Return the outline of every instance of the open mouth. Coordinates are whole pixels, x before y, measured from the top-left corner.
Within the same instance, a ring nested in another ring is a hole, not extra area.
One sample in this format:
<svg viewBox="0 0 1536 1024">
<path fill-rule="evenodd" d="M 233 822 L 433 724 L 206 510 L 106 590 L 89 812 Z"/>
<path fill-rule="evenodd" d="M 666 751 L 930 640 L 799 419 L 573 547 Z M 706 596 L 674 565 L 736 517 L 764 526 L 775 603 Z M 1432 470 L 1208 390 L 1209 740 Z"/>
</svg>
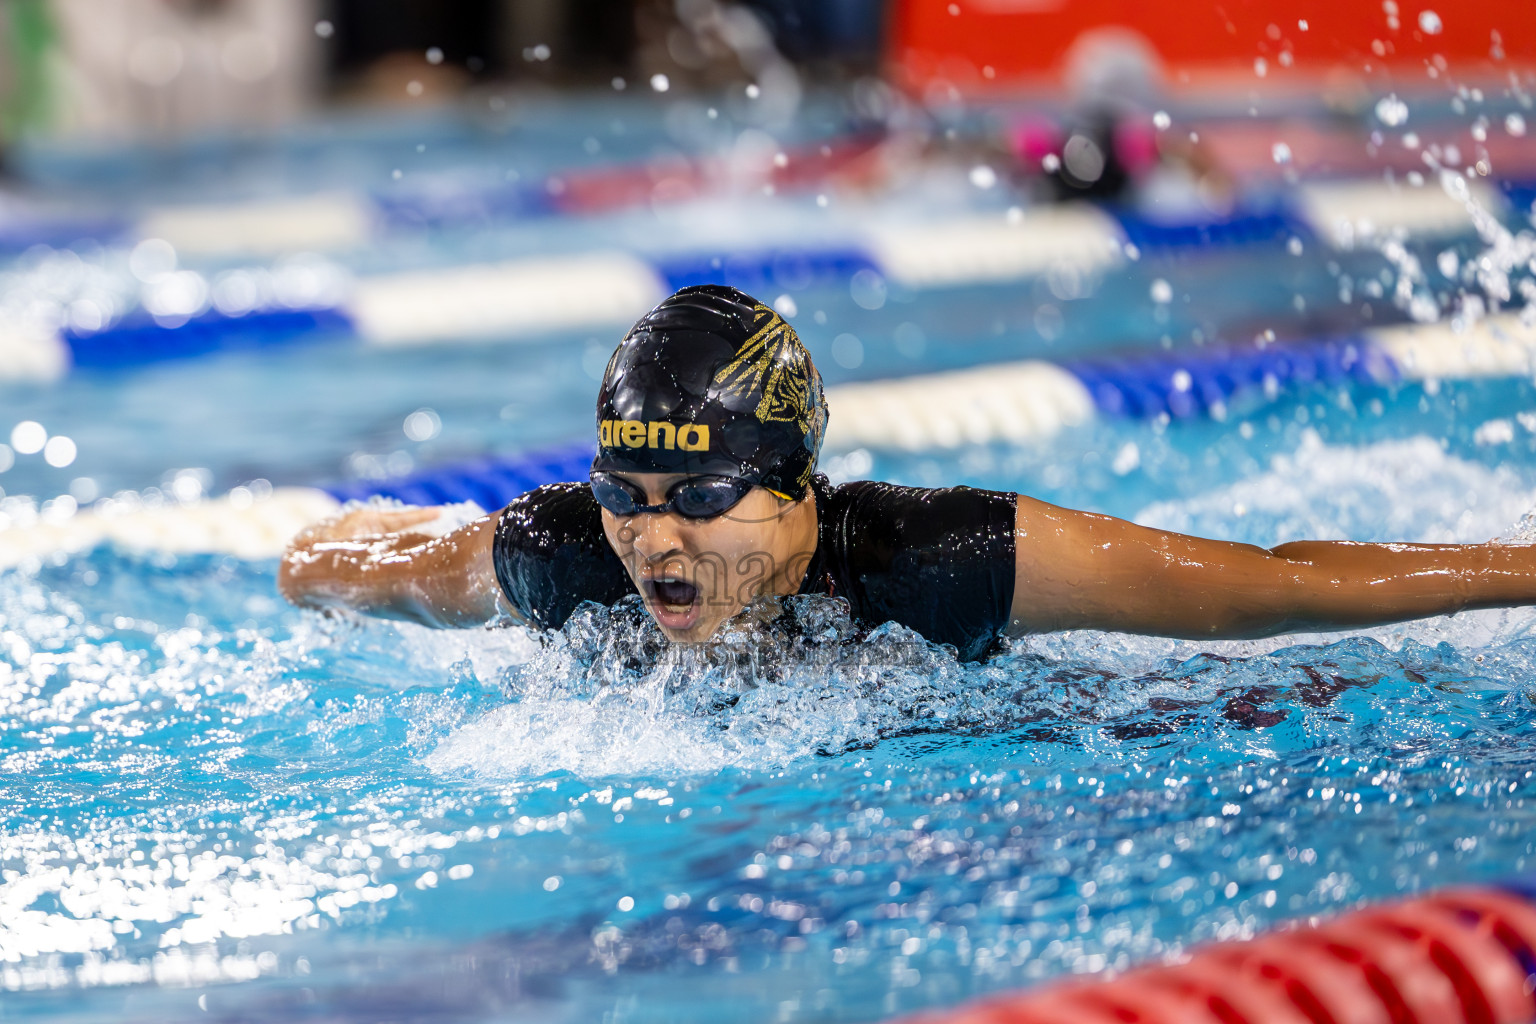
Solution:
<svg viewBox="0 0 1536 1024">
<path fill-rule="evenodd" d="M 644 583 L 653 617 L 664 627 L 676 630 L 686 630 L 692 627 L 700 615 L 702 603 L 699 598 L 699 591 L 696 585 L 679 579 L 653 579 Z"/>
<path fill-rule="evenodd" d="M 696 600 L 698 591 L 696 586 L 681 580 L 656 580 L 651 583 L 652 591 L 658 602 L 671 608 L 682 610 L 692 605 Z"/>
</svg>

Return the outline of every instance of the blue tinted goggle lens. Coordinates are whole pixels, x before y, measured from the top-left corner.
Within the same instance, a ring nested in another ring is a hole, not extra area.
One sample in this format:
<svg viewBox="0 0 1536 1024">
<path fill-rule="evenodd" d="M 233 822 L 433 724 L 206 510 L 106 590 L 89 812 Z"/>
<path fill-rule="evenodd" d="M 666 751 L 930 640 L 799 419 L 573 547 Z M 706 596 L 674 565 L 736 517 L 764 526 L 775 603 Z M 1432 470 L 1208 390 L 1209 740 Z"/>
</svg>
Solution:
<svg viewBox="0 0 1536 1024">
<path fill-rule="evenodd" d="M 752 484 L 736 478 L 724 477 L 692 477 L 676 483 L 668 492 L 666 501 L 658 505 L 644 505 L 644 497 L 630 483 L 601 471 L 590 474 L 591 486 L 595 498 L 603 508 L 618 516 L 626 517 L 644 513 L 662 513 L 673 511 L 688 519 L 706 519 L 721 515 L 735 505 L 751 490 Z"/>
</svg>

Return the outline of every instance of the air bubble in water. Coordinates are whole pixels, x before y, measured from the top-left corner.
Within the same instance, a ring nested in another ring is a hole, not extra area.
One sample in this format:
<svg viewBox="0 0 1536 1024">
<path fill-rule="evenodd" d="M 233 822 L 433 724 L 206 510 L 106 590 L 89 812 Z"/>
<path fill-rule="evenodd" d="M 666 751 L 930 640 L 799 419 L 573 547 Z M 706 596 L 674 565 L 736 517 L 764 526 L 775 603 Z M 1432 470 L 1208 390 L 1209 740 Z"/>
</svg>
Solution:
<svg viewBox="0 0 1536 1024">
<path fill-rule="evenodd" d="M 1161 304 L 1166 304 L 1172 301 L 1172 292 L 1171 285 L 1166 280 L 1159 278 L 1152 283 L 1150 289 L 1150 295 L 1154 302 Z"/>
<path fill-rule="evenodd" d="M 1275 163 L 1283 165 L 1289 163 L 1292 157 L 1292 153 L 1290 147 L 1285 142 L 1276 142 L 1272 148 L 1272 155 Z"/>
<path fill-rule="evenodd" d="M 1434 10 L 1426 10 L 1420 13 L 1418 21 L 1420 28 L 1426 35 L 1438 35 L 1443 27 L 1441 19 Z"/>
<path fill-rule="evenodd" d="M 1409 109 L 1406 103 L 1398 98 L 1395 94 L 1390 94 L 1378 102 L 1375 107 L 1375 115 L 1383 124 L 1395 127 L 1407 122 L 1409 114 Z"/>
<path fill-rule="evenodd" d="M 1517 112 L 1509 114 L 1505 120 L 1505 129 L 1511 136 L 1520 137 L 1525 135 L 1526 131 L 1526 122 L 1522 115 Z"/>
<path fill-rule="evenodd" d="M 1263 57 L 1254 59 L 1254 72 L 1257 77 L 1264 77 L 1267 75 L 1268 65 L 1266 60 Z"/>
<path fill-rule="evenodd" d="M 1439 271 L 1445 277 L 1449 279 L 1455 279 L 1460 263 L 1458 255 L 1455 251 L 1447 249 L 1438 254 L 1436 260 Z"/>
<path fill-rule="evenodd" d="M 1165 111 L 1159 110 L 1153 114 L 1153 124 L 1159 130 L 1165 130 L 1171 126 L 1171 116 Z"/>
<path fill-rule="evenodd" d="M 971 169 L 969 176 L 970 182 L 979 189 L 989 189 L 995 185 L 997 179 L 995 171 L 987 165 L 977 165 Z"/>
<path fill-rule="evenodd" d="M 653 90 L 660 93 L 668 91 L 670 87 L 670 82 L 667 75 L 660 73 L 656 73 L 651 76 L 650 83 Z"/>
</svg>

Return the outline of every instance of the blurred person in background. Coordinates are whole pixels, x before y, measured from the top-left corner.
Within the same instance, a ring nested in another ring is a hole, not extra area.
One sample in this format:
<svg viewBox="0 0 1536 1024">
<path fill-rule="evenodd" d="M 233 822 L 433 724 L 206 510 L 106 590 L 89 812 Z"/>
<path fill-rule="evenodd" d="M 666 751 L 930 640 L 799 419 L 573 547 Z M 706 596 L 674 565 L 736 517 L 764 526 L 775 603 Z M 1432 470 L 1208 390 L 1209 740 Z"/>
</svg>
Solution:
<svg viewBox="0 0 1536 1024">
<path fill-rule="evenodd" d="M 316 31 L 319 0 L 51 0 L 49 7 L 58 38 L 52 75 L 57 96 L 54 126 L 61 133 L 102 138 L 171 138 L 202 129 L 273 128 L 307 111 L 318 97 L 320 43 Z"/>
</svg>

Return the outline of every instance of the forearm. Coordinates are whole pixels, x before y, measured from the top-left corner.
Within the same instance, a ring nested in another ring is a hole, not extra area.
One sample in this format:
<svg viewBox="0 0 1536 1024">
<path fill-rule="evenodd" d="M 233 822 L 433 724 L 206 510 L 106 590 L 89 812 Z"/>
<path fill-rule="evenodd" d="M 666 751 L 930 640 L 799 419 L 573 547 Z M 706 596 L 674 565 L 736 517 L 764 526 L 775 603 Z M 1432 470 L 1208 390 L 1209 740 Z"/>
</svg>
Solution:
<svg viewBox="0 0 1536 1024">
<path fill-rule="evenodd" d="M 1487 544 L 1470 545 L 1368 544 L 1341 542 L 1303 541 L 1277 546 L 1270 554 L 1293 567 L 1301 582 L 1282 630 L 1301 628 L 1329 629 L 1371 625 L 1473 609 L 1536 603 L 1536 546 Z"/>
<path fill-rule="evenodd" d="M 1279 546 L 1269 551 L 1253 548 L 1240 549 L 1224 560 L 1206 562 L 1174 557 L 1136 588 L 1136 596 L 1121 603 L 1121 630 L 1193 639 L 1212 638 L 1243 639 L 1297 632 L 1344 630 L 1451 613 L 1466 609 L 1536 603 L 1536 549 L 1494 545 L 1423 545 L 1304 541 Z"/>
<path fill-rule="evenodd" d="M 374 533 L 338 539 L 324 534 L 297 539 L 279 566 L 278 589 L 294 604 L 318 608 L 342 608 L 439 627 L 477 626 L 509 613 L 490 566 L 490 542 L 495 526 L 489 516 L 446 536 L 434 537 L 419 533 Z"/>
</svg>

